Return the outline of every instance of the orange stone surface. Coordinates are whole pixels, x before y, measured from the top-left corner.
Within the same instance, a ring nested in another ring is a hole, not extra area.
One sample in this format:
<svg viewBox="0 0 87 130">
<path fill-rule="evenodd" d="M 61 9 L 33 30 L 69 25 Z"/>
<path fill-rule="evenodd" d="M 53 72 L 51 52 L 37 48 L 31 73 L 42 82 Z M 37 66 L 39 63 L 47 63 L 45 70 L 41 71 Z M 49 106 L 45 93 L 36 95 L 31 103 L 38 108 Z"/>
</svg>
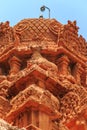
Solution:
<svg viewBox="0 0 87 130">
<path fill-rule="evenodd" d="M 75 21 L 68 21 L 68 23 L 64 25 L 54 19 L 48 19 L 41 18 L 37 19 L 25 19 L 21 21 L 13 27 L 10 26 L 8 21 L 4 23 L 0 23 L 0 118 L 6 121 L 12 125 L 16 126 L 20 129 L 24 127 L 27 130 L 87 130 L 87 42 L 83 37 L 78 35 L 78 31 L 79 27 L 78 28 Z"/>
</svg>

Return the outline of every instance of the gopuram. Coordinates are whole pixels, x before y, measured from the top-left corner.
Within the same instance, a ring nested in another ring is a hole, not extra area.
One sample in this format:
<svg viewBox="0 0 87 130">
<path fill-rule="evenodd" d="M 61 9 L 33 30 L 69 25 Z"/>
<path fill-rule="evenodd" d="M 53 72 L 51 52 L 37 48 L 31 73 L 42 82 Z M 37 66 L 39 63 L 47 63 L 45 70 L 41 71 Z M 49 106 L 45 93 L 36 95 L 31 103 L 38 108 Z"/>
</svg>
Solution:
<svg viewBox="0 0 87 130">
<path fill-rule="evenodd" d="M 78 28 L 75 21 L 69 21 L 64 25 L 54 19 L 35 18 L 37 19 L 25 19 L 21 21 L 13 27 L 10 26 L 8 20 L 4 23 L 0 23 L 0 115 L 1 121 L 0 125 L 0 130 L 15 130 L 19 129 L 20 130 L 24 129 L 29 130 L 87 130 L 87 42 L 82 36 L 78 34 Z M 2 126 L 3 122 L 9 124 L 7 129 Z"/>
</svg>

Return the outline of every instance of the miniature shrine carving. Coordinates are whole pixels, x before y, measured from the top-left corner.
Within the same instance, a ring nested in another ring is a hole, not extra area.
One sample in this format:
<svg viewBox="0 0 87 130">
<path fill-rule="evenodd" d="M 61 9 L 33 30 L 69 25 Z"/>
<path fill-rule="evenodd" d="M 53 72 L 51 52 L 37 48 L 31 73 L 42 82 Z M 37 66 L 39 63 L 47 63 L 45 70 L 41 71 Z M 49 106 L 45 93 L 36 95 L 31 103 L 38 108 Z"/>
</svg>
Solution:
<svg viewBox="0 0 87 130">
<path fill-rule="evenodd" d="M 85 39 L 81 35 L 79 36 L 78 32 L 79 26 L 78 28 L 75 21 L 69 21 L 65 26 L 54 19 L 48 19 L 40 18 L 38 19 L 25 19 L 21 21 L 13 27 L 10 26 L 8 21 L 4 23 L 0 23 L 0 116 L 1 120 L 0 124 L 3 124 L 4 129 L 4 125 L 8 130 L 39 130 L 87 130 L 87 43 Z M 4 122 L 7 121 L 8 123 Z M 7 124 L 10 123 L 10 125 Z"/>
</svg>

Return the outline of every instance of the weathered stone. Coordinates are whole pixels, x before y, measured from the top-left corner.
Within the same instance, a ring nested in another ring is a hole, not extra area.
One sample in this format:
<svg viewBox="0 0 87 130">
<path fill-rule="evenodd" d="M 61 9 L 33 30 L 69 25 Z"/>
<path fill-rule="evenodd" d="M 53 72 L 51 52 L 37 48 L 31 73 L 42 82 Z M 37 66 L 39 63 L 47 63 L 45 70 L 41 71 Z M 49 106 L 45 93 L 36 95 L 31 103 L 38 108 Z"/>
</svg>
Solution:
<svg viewBox="0 0 87 130">
<path fill-rule="evenodd" d="M 70 20 L 65 26 L 54 19 L 45 19 L 41 18 L 39 19 L 25 19 L 21 21 L 16 25 L 14 27 L 10 27 L 9 22 L 1 23 L 0 26 L 0 117 L 1 119 L 0 124 L 2 125 L 1 130 L 22 130 L 22 126 L 23 127 L 28 130 L 78 130 L 76 129 L 82 130 L 86 130 L 87 126 L 87 110 L 86 112 L 87 106 L 87 42 L 83 37 L 78 35 L 78 28 L 75 21 L 71 22 Z M 10 123 L 12 126 L 2 120 L 3 119 Z"/>
<path fill-rule="evenodd" d="M 17 126 L 13 126 L 9 124 L 5 121 L 1 119 L 0 120 L 0 130 L 27 130 L 24 128 L 19 129 Z"/>
</svg>

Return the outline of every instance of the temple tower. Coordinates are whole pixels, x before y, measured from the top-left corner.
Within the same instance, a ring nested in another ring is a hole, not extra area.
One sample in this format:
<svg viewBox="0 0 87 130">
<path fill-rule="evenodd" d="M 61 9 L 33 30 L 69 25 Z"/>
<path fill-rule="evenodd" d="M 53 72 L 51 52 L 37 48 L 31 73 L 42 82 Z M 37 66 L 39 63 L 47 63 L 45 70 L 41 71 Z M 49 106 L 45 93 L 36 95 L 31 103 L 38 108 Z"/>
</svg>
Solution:
<svg viewBox="0 0 87 130">
<path fill-rule="evenodd" d="M 87 44 L 84 38 L 78 35 L 78 28 L 75 21 L 73 22 L 69 21 L 65 26 L 54 19 L 48 19 L 40 18 L 38 19 L 25 19 L 21 21 L 13 27 L 10 27 L 9 22 L 4 23 L 0 24 L 0 57 L 0 89 L 1 87 L 0 94 L 0 117 L 10 123 L 14 126 L 18 126 L 20 128 L 24 127 L 27 130 L 86 130 L 87 128 L 87 109 L 86 111 L 87 105 L 87 62 Z"/>
</svg>

